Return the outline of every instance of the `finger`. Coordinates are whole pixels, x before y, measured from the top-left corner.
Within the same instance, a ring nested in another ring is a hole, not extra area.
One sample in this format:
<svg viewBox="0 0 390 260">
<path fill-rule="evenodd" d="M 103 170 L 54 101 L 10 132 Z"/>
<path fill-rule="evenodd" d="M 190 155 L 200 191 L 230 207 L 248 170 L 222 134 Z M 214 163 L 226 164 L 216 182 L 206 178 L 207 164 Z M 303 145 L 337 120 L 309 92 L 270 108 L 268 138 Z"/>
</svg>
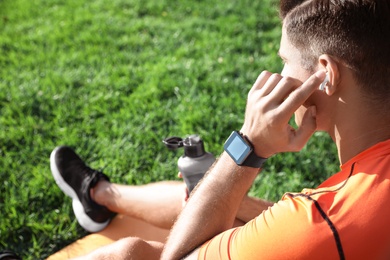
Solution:
<svg viewBox="0 0 390 260">
<path fill-rule="evenodd" d="M 184 199 L 185 202 L 187 202 L 189 198 L 189 193 L 190 195 L 188 188 L 185 188 Z"/>
<path fill-rule="evenodd" d="M 261 90 L 261 96 L 266 96 L 270 94 L 271 92 L 273 95 L 274 90 L 278 85 L 283 78 L 281 75 L 277 74 L 272 74 L 264 84 L 264 85 Z"/>
<path fill-rule="evenodd" d="M 190 194 L 188 189 L 186 189 L 186 195 L 185 193 L 186 197 L 185 195 L 185 200 L 186 202 L 189 198 L 189 194 Z"/>
<path fill-rule="evenodd" d="M 249 92 L 249 96 L 253 91 L 261 89 L 265 83 L 266 83 L 269 78 L 273 74 L 267 71 L 263 71 L 257 78 L 250 91 Z"/>
<path fill-rule="evenodd" d="M 178 178 L 182 178 L 183 177 L 181 172 L 178 172 L 178 176 L 177 174 Z"/>
<path fill-rule="evenodd" d="M 314 106 L 310 106 L 306 111 L 302 119 L 301 125 L 298 128 L 295 132 L 292 138 L 291 145 L 292 143 L 292 151 L 297 151 L 301 150 L 310 138 L 315 131 L 317 127 L 316 122 L 316 107 Z"/>
<path fill-rule="evenodd" d="M 302 105 L 318 87 L 325 77 L 325 71 L 318 71 L 313 75 L 299 87 L 292 92 L 280 106 L 278 109 L 284 113 L 280 113 L 287 118 L 281 118 L 282 120 L 287 121 L 289 120 L 291 115 Z"/>
<path fill-rule="evenodd" d="M 272 96 L 278 103 L 279 104 L 286 100 L 289 95 L 300 86 L 303 84 L 300 80 L 290 77 L 283 77 L 277 85 L 272 92 Z"/>
<path fill-rule="evenodd" d="M 187 188 L 185 188 L 185 191 L 183 195 L 184 195 L 182 198 L 182 206 L 183 208 L 186 204 L 189 198 L 189 193 Z"/>
</svg>

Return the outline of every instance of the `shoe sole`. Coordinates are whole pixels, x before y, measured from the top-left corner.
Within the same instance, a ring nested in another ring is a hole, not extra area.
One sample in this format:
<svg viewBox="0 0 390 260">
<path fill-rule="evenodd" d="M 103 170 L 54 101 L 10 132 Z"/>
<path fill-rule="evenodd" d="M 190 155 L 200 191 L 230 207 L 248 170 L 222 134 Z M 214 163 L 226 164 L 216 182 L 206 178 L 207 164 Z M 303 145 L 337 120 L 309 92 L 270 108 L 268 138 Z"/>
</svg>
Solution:
<svg viewBox="0 0 390 260">
<path fill-rule="evenodd" d="M 50 165 L 51 171 L 56 183 L 63 192 L 72 199 L 72 205 L 74 213 L 79 224 L 86 230 L 90 232 L 97 232 L 105 228 L 109 224 L 110 220 L 105 221 L 107 222 L 100 223 L 93 221 L 85 212 L 84 208 L 77 195 L 73 188 L 66 183 L 62 177 L 57 167 L 55 159 L 57 151 L 61 147 L 56 147 L 52 152 L 50 156 Z"/>
</svg>

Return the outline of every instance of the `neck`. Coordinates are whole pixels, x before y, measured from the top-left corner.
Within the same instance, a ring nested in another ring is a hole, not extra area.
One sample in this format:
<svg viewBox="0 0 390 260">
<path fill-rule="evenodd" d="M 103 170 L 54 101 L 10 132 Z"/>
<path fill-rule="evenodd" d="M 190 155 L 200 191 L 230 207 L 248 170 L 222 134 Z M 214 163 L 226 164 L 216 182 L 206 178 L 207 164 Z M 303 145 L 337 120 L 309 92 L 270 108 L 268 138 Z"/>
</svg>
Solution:
<svg viewBox="0 0 390 260">
<path fill-rule="evenodd" d="M 339 158 L 342 164 L 346 162 L 358 154 L 372 146 L 378 143 L 386 140 L 390 138 L 390 117 L 385 110 L 376 106 L 361 95 L 358 94 L 358 91 L 354 91 L 352 95 L 355 97 L 351 98 L 345 98 L 342 102 L 338 102 L 338 112 L 334 122 L 334 128 L 331 134 L 337 146 Z"/>
<path fill-rule="evenodd" d="M 329 97 L 327 104 L 327 115 L 329 125 L 328 132 L 330 134 L 337 146 L 340 163 L 343 164 L 365 150 L 380 142 L 390 139 L 390 116 L 387 108 L 382 107 L 377 101 L 367 95 L 355 81 L 351 71 L 343 66 L 339 66 L 340 77 L 337 85 L 334 86 L 334 91 Z"/>
<path fill-rule="evenodd" d="M 355 156 L 374 145 L 380 142 L 390 139 L 390 125 L 382 125 L 380 124 L 376 125 L 368 124 L 369 127 L 364 127 L 358 128 L 354 130 L 342 129 L 335 127 L 335 137 L 334 139 L 338 149 L 339 161 L 343 164 Z M 342 137 L 346 136 L 346 138 Z"/>
</svg>

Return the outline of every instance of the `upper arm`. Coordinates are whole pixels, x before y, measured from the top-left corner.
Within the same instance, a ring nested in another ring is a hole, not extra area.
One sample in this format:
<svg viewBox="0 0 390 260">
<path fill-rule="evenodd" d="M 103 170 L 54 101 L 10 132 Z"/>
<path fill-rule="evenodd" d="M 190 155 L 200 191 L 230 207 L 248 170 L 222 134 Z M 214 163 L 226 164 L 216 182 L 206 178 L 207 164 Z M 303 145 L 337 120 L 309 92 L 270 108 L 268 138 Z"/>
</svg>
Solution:
<svg viewBox="0 0 390 260">
<path fill-rule="evenodd" d="M 274 259 L 295 258 L 301 259 L 309 256 L 314 257 L 323 254 L 331 257 L 336 252 L 335 258 L 338 257 L 336 249 L 334 245 L 334 240 L 327 224 L 316 211 L 315 207 L 309 202 L 304 201 L 304 199 L 286 199 L 288 200 L 279 202 L 242 227 L 229 230 L 220 234 L 202 246 L 199 254 L 201 259 L 257 259 L 261 258 L 266 259 Z"/>
</svg>

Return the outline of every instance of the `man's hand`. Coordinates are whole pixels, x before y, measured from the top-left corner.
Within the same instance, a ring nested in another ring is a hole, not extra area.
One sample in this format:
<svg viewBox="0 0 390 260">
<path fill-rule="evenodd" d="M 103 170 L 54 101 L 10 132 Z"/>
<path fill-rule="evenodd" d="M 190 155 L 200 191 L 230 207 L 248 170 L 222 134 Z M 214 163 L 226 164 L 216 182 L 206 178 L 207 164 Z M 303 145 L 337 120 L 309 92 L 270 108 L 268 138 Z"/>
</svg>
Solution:
<svg viewBox="0 0 390 260">
<path fill-rule="evenodd" d="M 278 74 L 272 74 L 264 70 L 259 76 L 249 93 L 248 98 L 245 117 L 245 121 L 241 131 L 251 141 L 254 146 L 255 153 L 259 156 L 267 158 L 276 153 L 290 151 L 300 151 L 316 129 L 316 108 L 313 106 L 308 108 L 301 123 L 296 130 L 288 123 L 294 113 L 309 97 L 318 87 L 325 77 L 325 71 L 319 71 L 313 75 L 304 83 L 296 79 L 289 77 L 283 77 Z"/>
</svg>

